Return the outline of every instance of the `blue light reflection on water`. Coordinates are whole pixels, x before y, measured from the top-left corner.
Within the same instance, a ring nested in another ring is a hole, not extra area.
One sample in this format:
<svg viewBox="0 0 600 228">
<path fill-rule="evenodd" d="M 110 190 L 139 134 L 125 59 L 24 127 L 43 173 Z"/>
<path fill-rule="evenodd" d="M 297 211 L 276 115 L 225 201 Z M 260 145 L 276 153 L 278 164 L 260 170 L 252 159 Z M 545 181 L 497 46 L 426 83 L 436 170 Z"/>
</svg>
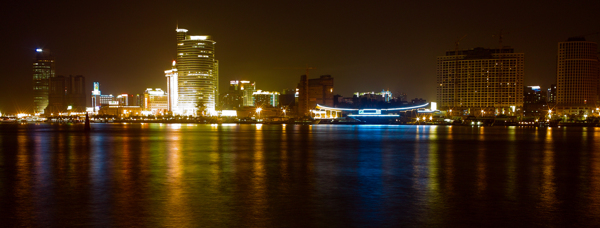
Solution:
<svg viewBox="0 0 600 228">
<path fill-rule="evenodd" d="M 93 132 L 86 134 L 79 130 L 80 125 L 43 125 L 0 125 L 0 204 L 0 216 L 8 225 L 43 226 L 86 225 L 110 226 L 151 225 L 168 226 L 210 225 L 241 226 L 252 224 L 259 226 L 483 226 L 598 225 L 600 216 L 600 128 L 550 128 L 363 125 L 267 125 L 137 124 L 93 124 Z"/>
</svg>

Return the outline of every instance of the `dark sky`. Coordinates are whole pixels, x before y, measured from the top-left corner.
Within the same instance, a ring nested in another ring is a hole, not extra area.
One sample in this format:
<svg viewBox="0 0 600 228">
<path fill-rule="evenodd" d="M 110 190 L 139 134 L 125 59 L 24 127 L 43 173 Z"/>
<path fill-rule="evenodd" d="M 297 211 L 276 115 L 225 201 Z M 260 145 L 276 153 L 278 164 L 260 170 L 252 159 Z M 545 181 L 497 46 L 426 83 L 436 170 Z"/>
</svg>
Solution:
<svg viewBox="0 0 600 228">
<path fill-rule="evenodd" d="M 305 70 L 276 68 L 313 66 L 318 69 L 311 72 L 311 77 L 328 74 L 335 77 L 335 92 L 347 97 L 358 91 L 379 91 L 383 89 L 407 93 L 409 98 L 421 97 L 431 101 L 435 99 L 436 57 L 454 49 L 454 41 L 466 34 L 460 48 L 498 47 L 498 39 L 491 36 L 502 30 L 505 34 L 503 44 L 513 46 L 516 52 L 525 52 L 525 84 L 546 87 L 555 82 L 557 42 L 565 40 L 570 36 L 583 35 L 600 31 L 600 1 L 449 1 L 442 3 L 435 1 L 177 1 L 76 1 L 70 2 L 7 0 L 0 5 L 0 40 L 3 48 L 0 57 L 0 112 L 13 112 L 18 109 L 31 111 L 33 101 L 31 65 L 36 47 L 51 49 L 56 59 L 57 75 L 85 75 L 90 92 L 92 81 L 100 81 L 103 94 L 142 93 L 146 87 L 167 89 L 163 71 L 170 68 L 170 64 L 176 53 L 175 29 L 177 24 L 193 35 L 211 35 L 216 42 L 216 57 L 220 62 L 220 75 L 221 91 L 226 90 L 229 79 L 245 79 L 256 81 L 257 89 L 280 91 L 285 88 L 294 88 Z M 587 40 L 600 42 L 600 35 L 587 36 Z"/>
</svg>

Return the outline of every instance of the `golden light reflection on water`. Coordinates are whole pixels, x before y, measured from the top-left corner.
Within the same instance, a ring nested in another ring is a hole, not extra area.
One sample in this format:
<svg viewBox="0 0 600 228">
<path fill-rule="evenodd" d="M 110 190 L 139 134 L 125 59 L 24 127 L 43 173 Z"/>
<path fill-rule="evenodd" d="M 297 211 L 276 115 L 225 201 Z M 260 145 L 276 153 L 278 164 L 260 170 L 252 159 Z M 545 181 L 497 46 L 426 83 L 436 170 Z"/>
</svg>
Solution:
<svg viewBox="0 0 600 228">
<path fill-rule="evenodd" d="M 454 190 L 454 184 L 455 170 L 454 163 L 455 161 L 454 156 L 455 150 L 454 152 L 454 147 L 450 146 L 446 146 L 444 152 L 444 161 L 445 179 L 445 192 L 449 193 L 451 195 L 455 193 Z M 437 128 L 434 128 L 434 130 L 432 133 L 437 135 Z M 438 149 L 437 147 L 437 143 L 434 143 L 436 151 Z"/>
<path fill-rule="evenodd" d="M 508 179 L 507 184 L 506 194 L 507 198 L 512 200 L 516 200 L 517 195 L 516 190 L 517 192 L 517 172 L 516 168 L 517 158 L 517 152 L 516 143 L 508 143 L 507 154 L 507 171 L 506 169 Z M 509 128 L 508 137 L 510 142 L 516 142 L 517 133 L 516 135 L 517 128 Z"/>
<path fill-rule="evenodd" d="M 31 167 L 29 151 L 28 151 L 26 146 L 20 146 L 17 151 L 16 168 L 18 171 L 16 175 L 15 194 L 17 198 L 16 203 L 15 213 L 20 220 L 20 222 L 24 224 L 24 226 L 32 227 L 34 209 L 32 193 Z M 23 132 L 17 136 L 17 141 L 19 145 L 27 145 L 28 137 Z"/>
<path fill-rule="evenodd" d="M 592 215 L 597 218 L 600 217 L 600 208 L 599 210 L 600 202 L 600 154 L 597 150 L 595 153 L 591 153 L 591 157 L 589 162 L 590 170 L 589 174 L 590 180 L 590 189 L 586 194 L 590 196 L 589 210 Z M 600 128 L 594 128 L 594 140 L 593 147 L 600 148 Z"/>
<path fill-rule="evenodd" d="M 426 216 L 427 218 L 431 218 L 427 223 L 437 223 L 442 222 L 444 216 L 440 212 L 445 204 L 442 201 L 443 196 L 442 190 L 440 184 L 440 156 L 440 148 L 438 147 L 438 143 L 428 143 L 427 146 L 428 157 L 427 158 L 428 176 L 426 200 L 426 207 L 431 209 L 427 211 Z"/>
<path fill-rule="evenodd" d="M 477 162 L 476 166 L 477 174 L 477 193 L 479 197 L 483 197 L 483 195 L 487 187 L 486 172 L 486 160 L 485 162 L 486 157 L 485 155 L 486 151 L 485 147 L 481 146 L 479 146 L 477 152 L 477 156 L 476 160 Z M 478 137 L 480 145 L 485 143 L 485 127 L 481 127 L 479 130 L 479 137 Z"/>
<path fill-rule="evenodd" d="M 170 140 L 168 141 L 166 154 L 167 158 L 167 172 L 166 183 L 168 191 L 165 211 L 170 215 L 166 219 L 166 224 L 182 224 L 183 220 L 188 219 L 188 213 L 189 208 L 186 208 L 186 202 L 184 196 L 184 182 L 183 184 L 184 167 L 181 142 L 181 131 L 172 131 L 170 134 Z M 180 129 L 180 125 L 178 126 L 173 126 L 172 129 Z"/>
<path fill-rule="evenodd" d="M 552 135 L 552 131 L 549 130 L 547 134 L 547 139 L 544 145 L 542 164 L 541 168 L 542 170 L 542 177 L 540 197 L 540 206 L 544 213 L 549 214 L 555 210 L 556 203 L 556 196 L 555 175 L 554 171 L 555 167 L 554 154 L 554 149 Z"/>
<path fill-rule="evenodd" d="M 265 215 L 267 207 L 266 184 L 266 178 L 264 150 L 264 143 L 263 139 L 265 132 L 261 131 L 257 131 L 255 133 L 253 149 L 253 166 L 251 184 L 252 191 L 251 196 L 252 201 L 251 206 L 250 213 L 252 216 L 253 224 L 260 227 L 266 225 Z M 256 124 L 257 130 L 262 130 L 262 124 Z"/>
</svg>

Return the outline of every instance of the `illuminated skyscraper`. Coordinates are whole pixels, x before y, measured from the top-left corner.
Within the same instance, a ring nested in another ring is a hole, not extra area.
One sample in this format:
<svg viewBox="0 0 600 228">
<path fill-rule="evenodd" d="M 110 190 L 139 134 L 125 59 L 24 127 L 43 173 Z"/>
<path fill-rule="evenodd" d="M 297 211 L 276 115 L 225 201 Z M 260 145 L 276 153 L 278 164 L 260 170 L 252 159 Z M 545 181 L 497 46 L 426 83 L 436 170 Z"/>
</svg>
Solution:
<svg viewBox="0 0 600 228">
<path fill-rule="evenodd" d="M 178 89 L 176 109 L 174 113 L 185 115 L 195 115 L 199 105 L 204 105 L 209 113 L 214 113 L 215 105 L 218 100 L 218 63 L 214 56 L 214 48 L 215 42 L 207 35 L 187 35 L 188 30 L 177 28 L 177 54 L 176 63 Z"/>
<path fill-rule="evenodd" d="M 437 100 L 440 110 L 452 110 L 452 113 L 462 115 L 502 115 L 515 115 L 515 111 L 523 107 L 524 57 L 524 53 L 514 53 L 514 48 L 504 47 L 500 49 L 493 49 L 477 48 L 468 50 L 448 51 L 445 56 L 438 56 L 437 61 Z"/>
<path fill-rule="evenodd" d="M 45 109 L 49 103 L 49 79 L 55 77 L 55 66 L 54 59 L 51 55 L 49 49 L 36 49 L 36 54 L 35 59 L 33 63 L 33 79 L 34 101 L 34 113 L 38 113 L 43 114 Z"/>
<path fill-rule="evenodd" d="M 172 112 L 178 110 L 177 108 L 178 94 L 178 72 L 177 68 L 176 61 L 172 61 L 172 68 L 171 70 L 167 70 L 166 69 L 165 74 L 167 78 L 167 91 L 168 101 L 167 108 L 168 112 Z"/>
<path fill-rule="evenodd" d="M 585 114 L 590 115 L 591 111 L 595 109 L 598 93 L 599 79 L 599 68 L 597 43 L 588 41 L 581 37 L 568 38 L 568 41 L 558 43 L 558 50 L 557 83 L 557 110 L 558 114 Z"/>
</svg>

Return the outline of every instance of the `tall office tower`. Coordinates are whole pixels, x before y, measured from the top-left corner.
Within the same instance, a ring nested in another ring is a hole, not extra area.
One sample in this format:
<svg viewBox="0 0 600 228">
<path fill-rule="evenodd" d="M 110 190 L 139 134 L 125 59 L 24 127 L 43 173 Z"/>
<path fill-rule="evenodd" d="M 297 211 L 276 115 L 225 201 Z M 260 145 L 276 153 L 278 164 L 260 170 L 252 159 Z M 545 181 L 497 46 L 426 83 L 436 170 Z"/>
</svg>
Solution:
<svg viewBox="0 0 600 228">
<path fill-rule="evenodd" d="M 447 51 L 445 56 L 438 56 L 437 61 L 437 101 L 440 110 L 452 110 L 452 114 L 467 115 L 497 115 L 501 114 L 514 115 L 516 110 L 522 108 L 523 102 L 524 58 L 524 53 L 514 53 L 514 49 L 510 47 L 505 47 L 498 49 L 473 48 L 469 50 L 451 51 Z"/>
<path fill-rule="evenodd" d="M 218 94 L 218 63 L 214 57 L 214 47 L 215 43 L 210 36 L 204 35 L 187 35 L 188 30 L 176 28 L 177 36 L 177 55 L 176 62 L 178 90 L 176 109 L 174 112 L 182 115 L 196 115 L 197 110 L 200 109 L 197 105 L 204 105 L 209 113 L 214 113 L 216 103 Z"/>
<path fill-rule="evenodd" d="M 583 37 L 573 37 L 564 42 L 559 42 L 558 47 L 557 84 L 557 113 L 561 115 L 574 114 L 579 114 L 590 115 L 591 111 L 595 109 L 598 93 L 599 79 L 598 48 L 595 42 L 586 41 Z"/>
<path fill-rule="evenodd" d="M 45 109 L 48 105 L 49 87 L 49 79 L 55 76 L 55 65 L 53 56 L 51 56 L 49 49 L 36 49 L 36 54 L 35 59 L 33 63 L 33 79 L 34 101 L 34 113 L 38 113 L 43 114 Z"/>
<path fill-rule="evenodd" d="M 333 80 L 334 78 L 329 75 L 323 75 L 318 78 L 314 79 L 308 79 L 306 75 L 302 75 L 300 83 L 298 85 L 299 92 L 298 107 L 298 116 L 307 116 L 311 115 L 310 110 L 315 108 L 317 104 L 326 106 L 333 107 Z"/>
</svg>

